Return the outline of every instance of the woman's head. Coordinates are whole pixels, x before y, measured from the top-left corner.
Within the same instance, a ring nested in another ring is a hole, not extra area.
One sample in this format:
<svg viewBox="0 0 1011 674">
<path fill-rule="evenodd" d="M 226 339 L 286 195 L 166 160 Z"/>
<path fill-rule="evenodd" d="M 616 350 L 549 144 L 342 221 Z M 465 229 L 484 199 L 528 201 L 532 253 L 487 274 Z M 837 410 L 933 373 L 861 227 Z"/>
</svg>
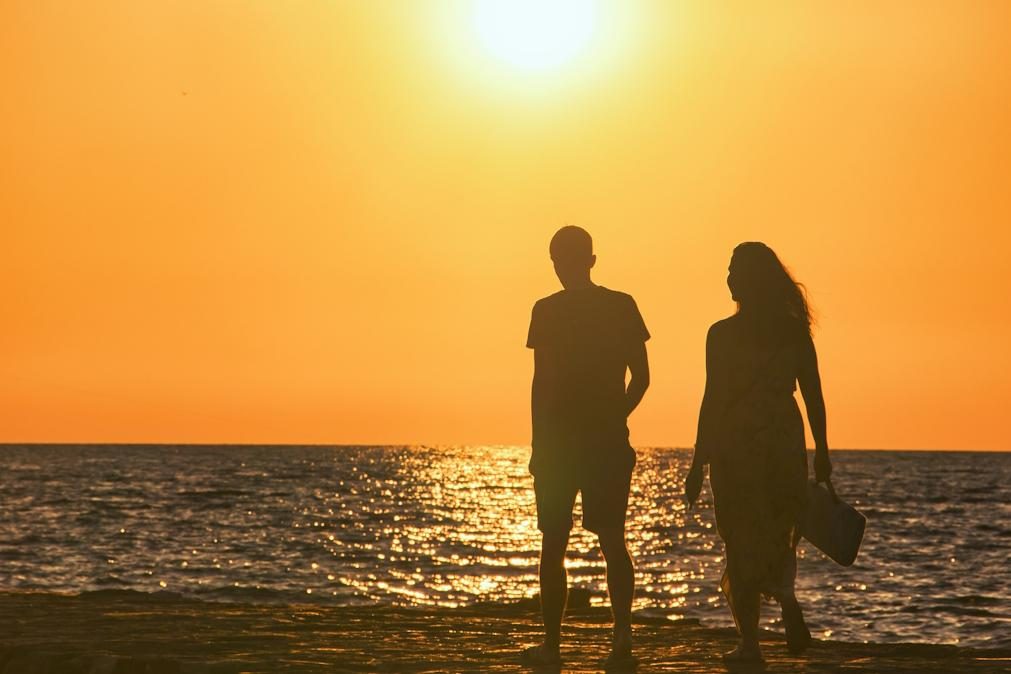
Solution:
<svg viewBox="0 0 1011 674">
<path fill-rule="evenodd" d="M 804 287 L 796 282 L 771 248 L 761 242 L 745 242 L 735 248 L 731 259 L 727 281 L 732 297 L 738 303 L 738 312 L 744 312 L 759 320 L 760 324 L 777 332 L 793 332 L 798 329 L 810 335 L 812 318 Z"/>
</svg>

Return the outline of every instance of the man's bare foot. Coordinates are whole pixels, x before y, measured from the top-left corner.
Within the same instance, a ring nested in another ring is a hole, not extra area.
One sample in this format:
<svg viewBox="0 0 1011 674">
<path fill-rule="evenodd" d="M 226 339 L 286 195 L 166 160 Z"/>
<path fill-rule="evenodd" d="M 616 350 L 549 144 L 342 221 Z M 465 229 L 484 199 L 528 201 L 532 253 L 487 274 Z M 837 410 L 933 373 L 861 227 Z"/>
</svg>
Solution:
<svg viewBox="0 0 1011 674">
<path fill-rule="evenodd" d="M 632 631 L 630 626 L 617 629 L 616 628 L 612 645 L 612 650 L 610 654 L 602 663 L 605 669 L 613 669 L 634 667 L 637 663 L 637 660 L 632 653 Z"/>
<path fill-rule="evenodd" d="M 558 646 L 552 646 L 542 642 L 543 643 L 523 649 L 520 654 L 520 662 L 526 665 L 536 667 L 557 667 L 561 665 L 560 651 Z"/>
</svg>

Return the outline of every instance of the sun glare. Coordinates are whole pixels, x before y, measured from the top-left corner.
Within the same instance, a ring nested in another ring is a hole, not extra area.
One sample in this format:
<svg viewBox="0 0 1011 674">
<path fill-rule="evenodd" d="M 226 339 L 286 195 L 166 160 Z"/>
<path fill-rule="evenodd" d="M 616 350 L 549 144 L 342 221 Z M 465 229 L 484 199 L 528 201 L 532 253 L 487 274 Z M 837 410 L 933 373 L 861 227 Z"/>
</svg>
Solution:
<svg viewBox="0 0 1011 674">
<path fill-rule="evenodd" d="M 555 68 L 577 57 L 588 45 L 594 33 L 597 15 L 595 2 L 591 0 L 475 0 L 473 18 L 476 31 L 483 46 L 496 58 L 519 69 L 531 71 Z"/>
</svg>

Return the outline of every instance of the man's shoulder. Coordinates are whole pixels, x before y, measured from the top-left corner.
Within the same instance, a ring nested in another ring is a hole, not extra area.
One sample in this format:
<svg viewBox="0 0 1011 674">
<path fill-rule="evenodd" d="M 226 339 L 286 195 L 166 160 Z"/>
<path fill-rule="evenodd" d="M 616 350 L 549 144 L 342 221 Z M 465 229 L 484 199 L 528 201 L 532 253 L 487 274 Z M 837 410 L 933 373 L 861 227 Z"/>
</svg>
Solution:
<svg viewBox="0 0 1011 674">
<path fill-rule="evenodd" d="M 612 311 L 616 311 L 623 315 L 634 315 L 638 313 L 638 306 L 631 294 L 601 286 L 598 286 L 600 293 L 600 304 L 607 307 Z"/>
<path fill-rule="evenodd" d="M 635 305 L 635 301 L 631 294 L 608 288 L 602 286 L 598 286 L 611 300 L 618 303 L 631 304 Z"/>
<path fill-rule="evenodd" d="M 560 290 L 548 296 L 538 299 L 534 304 L 534 310 L 536 310 L 550 307 L 557 304 L 562 298 L 565 290 Z"/>
</svg>

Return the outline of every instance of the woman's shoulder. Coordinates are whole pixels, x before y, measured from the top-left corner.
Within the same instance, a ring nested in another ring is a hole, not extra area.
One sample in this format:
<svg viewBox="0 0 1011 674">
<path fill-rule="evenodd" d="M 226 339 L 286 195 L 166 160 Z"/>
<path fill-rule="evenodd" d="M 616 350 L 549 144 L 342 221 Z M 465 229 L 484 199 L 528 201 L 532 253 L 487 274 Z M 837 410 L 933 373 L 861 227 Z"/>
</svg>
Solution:
<svg viewBox="0 0 1011 674">
<path fill-rule="evenodd" d="M 736 331 L 739 319 L 736 314 L 717 321 L 710 326 L 708 333 L 708 338 L 718 338 L 723 337 Z"/>
</svg>

